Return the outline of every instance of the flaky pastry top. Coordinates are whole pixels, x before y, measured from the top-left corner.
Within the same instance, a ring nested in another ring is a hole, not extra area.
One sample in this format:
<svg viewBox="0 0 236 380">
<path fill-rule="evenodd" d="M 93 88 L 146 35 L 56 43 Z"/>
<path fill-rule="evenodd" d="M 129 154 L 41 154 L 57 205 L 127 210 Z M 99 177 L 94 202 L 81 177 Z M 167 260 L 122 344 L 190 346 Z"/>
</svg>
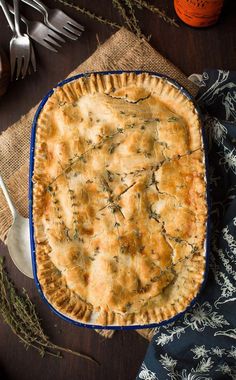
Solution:
<svg viewBox="0 0 236 380">
<path fill-rule="evenodd" d="M 149 74 L 122 73 L 118 74 L 90 74 L 56 88 L 44 106 L 37 121 L 33 183 L 33 213 L 37 276 L 47 299 L 56 309 L 75 320 L 103 325 L 124 325 L 154 323 L 168 319 L 185 309 L 198 292 L 203 279 L 205 266 L 206 200 L 205 169 L 200 120 L 192 102 L 177 88 L 168 81 Z"/>
</svg>

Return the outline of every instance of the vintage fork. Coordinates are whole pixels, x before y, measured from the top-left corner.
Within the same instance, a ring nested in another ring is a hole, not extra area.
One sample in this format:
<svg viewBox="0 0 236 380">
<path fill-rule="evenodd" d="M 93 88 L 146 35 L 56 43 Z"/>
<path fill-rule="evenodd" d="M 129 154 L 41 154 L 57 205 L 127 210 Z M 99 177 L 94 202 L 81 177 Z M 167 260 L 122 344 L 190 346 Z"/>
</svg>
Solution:
<svg viewBox="0 0 236 380">
<path fill-rule="evenodd" d="M 13 52 L 14 53 L 15 53 L 16 59 L 14 59 L 14 54 L 13 53 L 13 57 L 13 62 L 11 62 L 12 70 L 12 75 L 13 75 L 16 64 L 16 79 L 18 79 L 21 72 L 23 78 L 25 77 L 29 64 L 30 59 L 31 47 L 29 36 L 26 34 L 22 34 L 20 28 L 20 21 L 19 4 L 19 0 L 13 0 L 14 12 L 14 17 L 16 36 L 15 42 L 13 46 Z"/>
<path fill-rule="evenodd" d="M 57 42 L 65 42 L 65 41 L 59 34 L 52 30 L 41 22 L 28 20 L 28 19 L 21 15 L 21 20 L 25 23 L 26 27 L 27 34 L 34 40 L 43 46 L 55 52 L 57 52 L 57 50 L 53 46 L 60 47 L 62 46 Z M 13 8 L 9 5 L 8 6 L 9 11 L 14 14 L 14 12 Z"/>
<path fill-rule="evenodd" d="M 21 73 L 23 79 L 25 77 L 29 64 L 31 47 L 29 38 L 26 34 L 22 35 L 19 28 L 19 23 L 17 22 L 17 18 L 15 18 L 15 27 L 13 22 L 5 0 L 0 0 L 0 4 L 6 17 L 10 27 L 13 33 L 13 36 L 10 42 L 10 52 L 11 74 L 12 80 L 13 78 L 16 66 L 16 79 L 18 79 Z M 14 0 L 14 6 L 17 14 L 18 3 L 17 5 L 18 0 Z"/>
<path fill-rule="evenodd" d="M 65 14 L 64 12 L 58 9 L 51 9 L 47 7 L 39 0 L 21 0 L 25 3 L 33 7 L 44 15 L 44 22 L 48 27 L 52 29 L 73 40 L 75 40 L 80 36 L 82 31 L 84 31 L 84 27 Z"/>
<path fill-rule="evenodd" d="M 11 68 L 11 74 L 13 80 L 13 77 L 15 69 L 15 64 L 16 56 L 13 48 L 15 43 L 16 36 L 16 32 L 15 27 L 6 3 L 5 0 L 0 0 L 0 4 L 2 8 L 9 25 L 13 33 L 13 36 L 10 42 L 10 46 Z M 36 71 L 36 63 L 34 51 L 32 43 L 30 43 L 30 57 L 32 66 L 34 71 Z M 24 77 L 26 73 L 22 73 L 22 77 Z M 17 75 L 16 78 L 17 79 L 18 79 Z"/>
</svg>

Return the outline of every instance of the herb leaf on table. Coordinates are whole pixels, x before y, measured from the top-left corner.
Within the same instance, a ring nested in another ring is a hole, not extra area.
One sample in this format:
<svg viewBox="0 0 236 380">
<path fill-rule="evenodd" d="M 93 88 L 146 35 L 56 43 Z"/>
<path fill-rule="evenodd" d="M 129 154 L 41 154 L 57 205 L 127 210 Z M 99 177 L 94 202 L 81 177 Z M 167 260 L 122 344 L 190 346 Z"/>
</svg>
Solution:
<svg viewBox="0 0 236 380">
<path fill-rule="evenodd" d="M 25 289 L 23 289 L 22 294 L 18 294 L 16 289 L 9 277 L 4 266 L 4 258 L 0 256 L 0 315 L 5 323 L 10 327 L 13 333 L 17 335 L 19 339 L 24 345 L 26 349 L 31 347 L 37 350 L 39 354 L 43 357 L 46 355 L 51 355 L 58 358 L 62 358 L 61 351 L 67 352 L 80 357 L 91 361 L 99 365 L 99 363 L 92 357 L 70 349 L 59 346 L 51 342 L 49 338 L 45 333 L 42 327 L 34 305 L 30 299 Z"/>
</svg>

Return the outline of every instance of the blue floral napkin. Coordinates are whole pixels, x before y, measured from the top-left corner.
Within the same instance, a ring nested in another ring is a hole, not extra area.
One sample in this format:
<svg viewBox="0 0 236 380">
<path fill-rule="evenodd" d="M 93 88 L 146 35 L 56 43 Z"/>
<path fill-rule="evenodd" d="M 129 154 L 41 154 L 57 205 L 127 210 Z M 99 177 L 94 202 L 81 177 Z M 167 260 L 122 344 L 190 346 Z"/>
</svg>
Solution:
<svg viewBox="0 0 236 380">
<path fill-rule="evenodd" d="M 152 380 L 221 380 L 236 379 L 236 106 L 236 72 L 217 70 L 205 71 L 200 79 L 200 88 L 197 100 L 204 114 L 204 122 L 208 143 L 208 154 L 211 208 L 211 240 L 209 258 L 209 272 L 206 285 L 195 305 L 176 321 L 167 325 L 157 328 L 144 360 L 138 374 L 137 379 Z"/>
</svg>

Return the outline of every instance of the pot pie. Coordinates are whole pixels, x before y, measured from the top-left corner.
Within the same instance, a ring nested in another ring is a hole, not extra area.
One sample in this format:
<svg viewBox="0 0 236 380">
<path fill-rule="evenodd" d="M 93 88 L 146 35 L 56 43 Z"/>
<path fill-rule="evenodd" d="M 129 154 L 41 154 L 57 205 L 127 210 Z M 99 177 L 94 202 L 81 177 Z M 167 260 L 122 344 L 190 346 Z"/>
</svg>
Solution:
<svg viewBox="0 0 236 380">
<path fill-rule="evenodd" d="M 73 320 L 104 326 L 140 325 L 159 322 L 169 319 L 185 309 L 198 293 L 204 278 L 205 266 L 205 245 L 207 209 L 206 198 L 205 168 L 200 119 L 192 102 L 168 80 L 146 73 L 102 74 L 86 75 L 56 88 L 43 106 L 37 121 L 33 182 L 33 218 L 37 277 L 45 297 L 55 309 Z"/>
</svg>

